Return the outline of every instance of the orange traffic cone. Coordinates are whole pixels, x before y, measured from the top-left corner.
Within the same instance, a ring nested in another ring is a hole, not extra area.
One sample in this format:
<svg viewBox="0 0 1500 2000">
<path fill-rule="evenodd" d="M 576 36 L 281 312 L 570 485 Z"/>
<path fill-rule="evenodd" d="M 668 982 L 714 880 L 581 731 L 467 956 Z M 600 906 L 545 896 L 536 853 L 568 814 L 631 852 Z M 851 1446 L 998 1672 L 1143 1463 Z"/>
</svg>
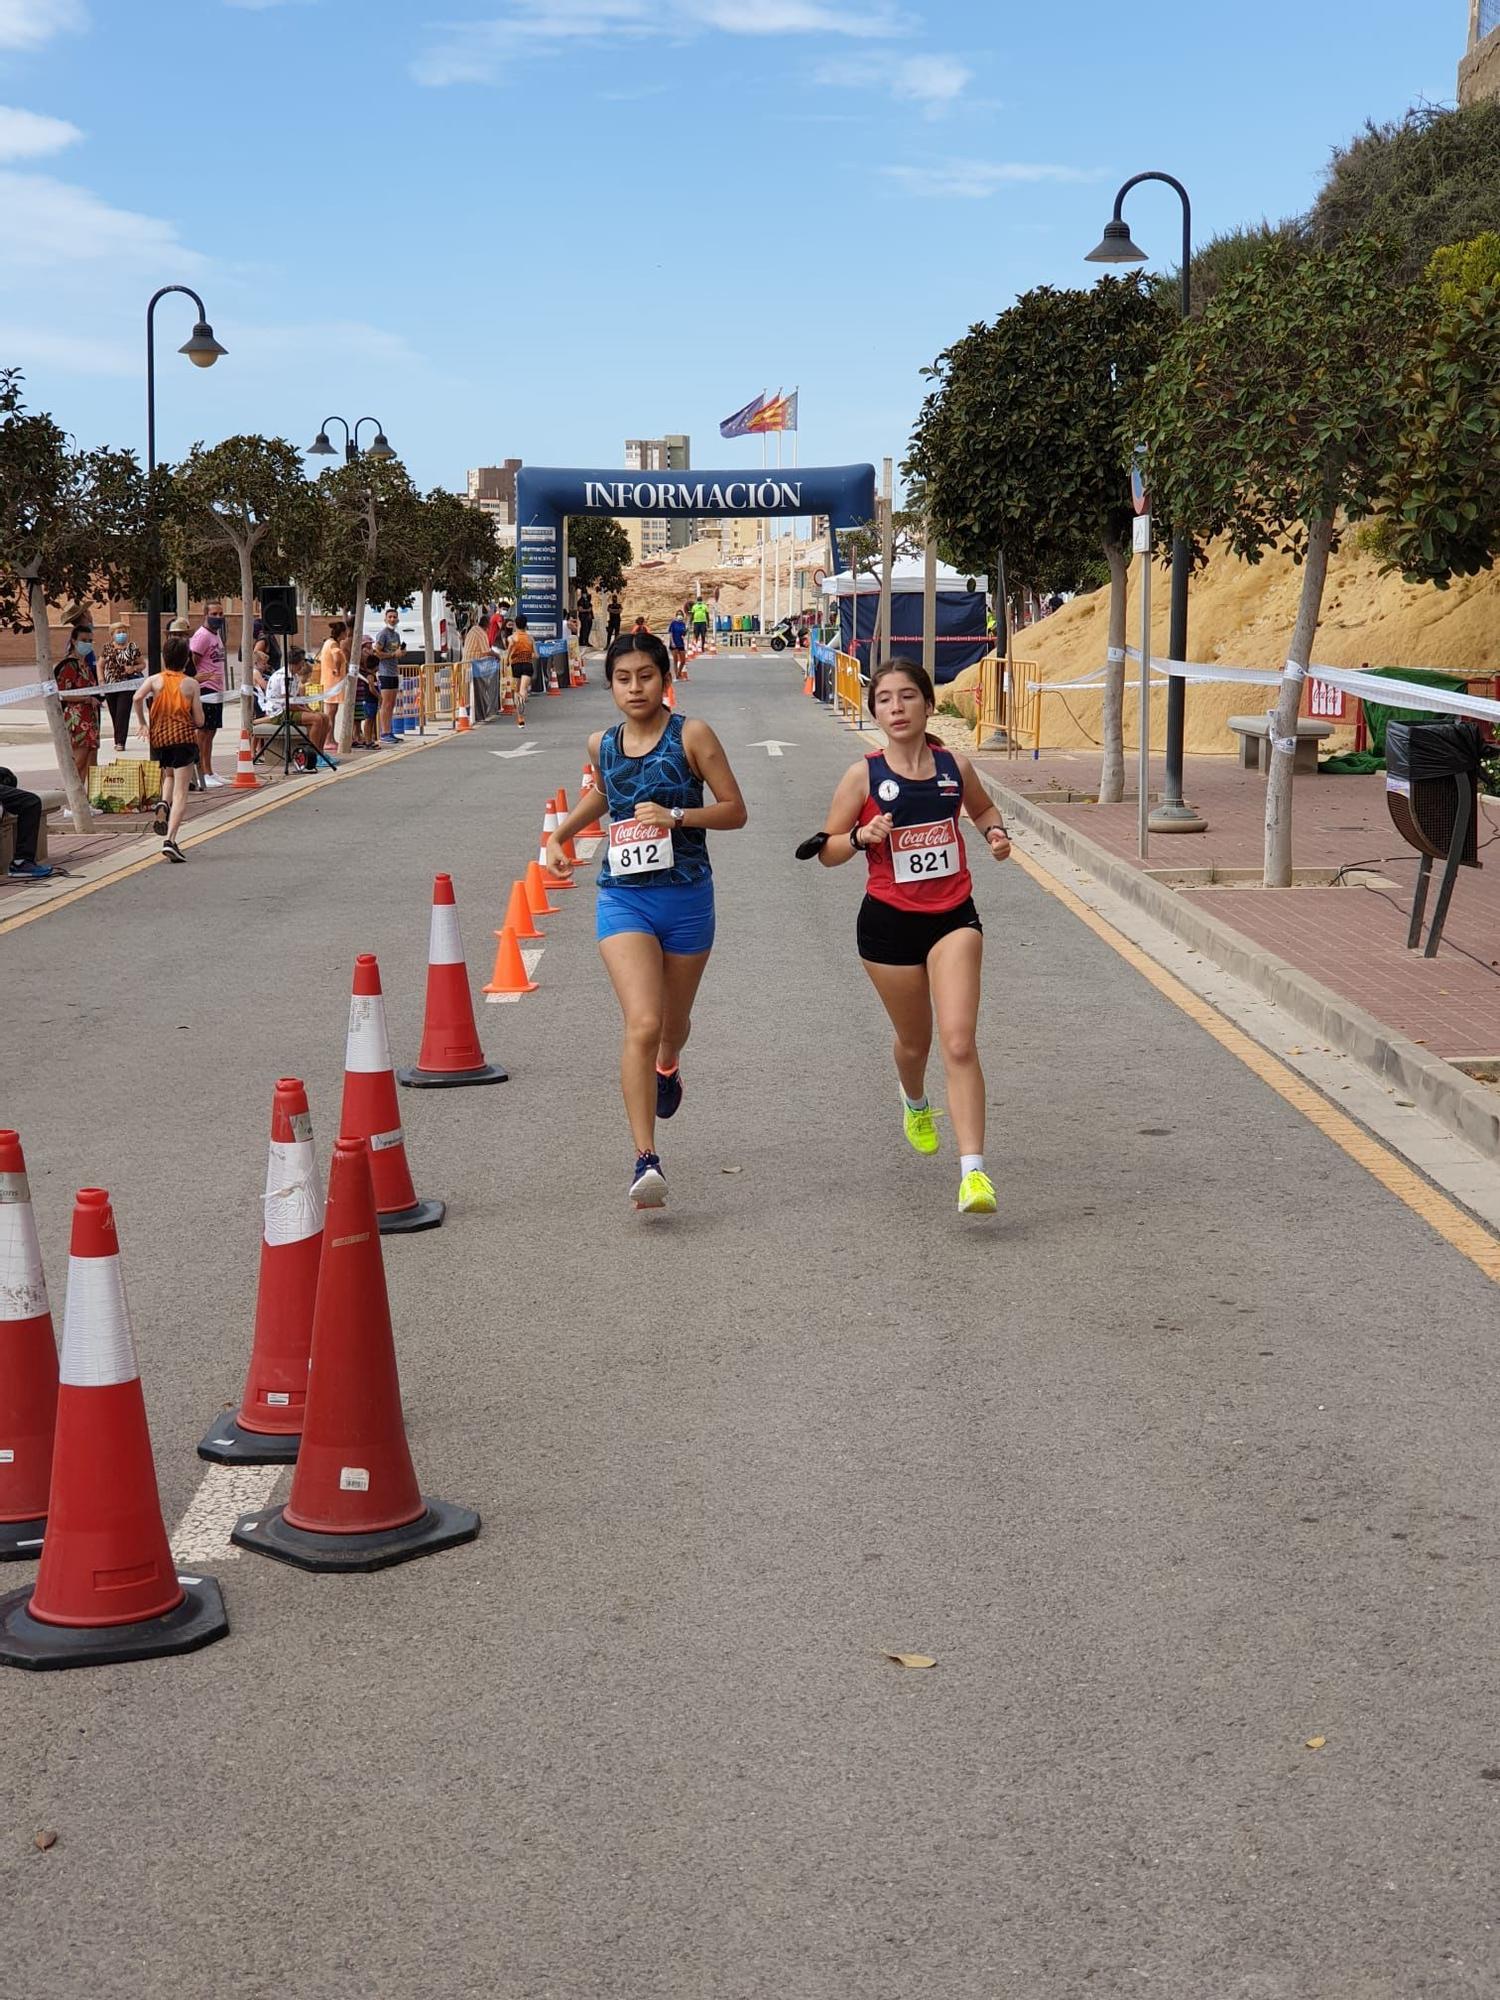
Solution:
<svg viewBox="0 0 1500 2000">
<path fill-rule="evenodd" d="M 373 954 L 361 954 L 356 958 L 347 1042 L 340 1136 L 368 1140 L 376 1205 L 381 1233 L 409 1233 L 439 1226 L 445 1217 L 445 1203 L 417 1200 L 407 1159 L 388 1045 L 383 997 L 377 961 Z"/>
<path fill-rule="evenodd" d="M 0 1130 L 0 1441 L 0 1560 L 34 1560 L 41 1546 L 48 1499 L 58 1388 L 57 1351 L 23 1153 L 17 1132 Z"/>
<path fill-rule="evenodd" d="M 470 731 L 471 725 L 467 704 L 463 704 L 457 711 L 455 722 L 455 729 L 457 733 L 464 733 Z"/>
<path fill-rule="evenodd" d="M 549 657 L 546 662 L 544 670 L 545 678 L 545 692 L 548 697 L 556 696 L 560 697 L 561 691 L 559 684 L 555 659 Z"/>
<path fill-rule="evenodd" d="M 214 1580 L 177 1576 L 163 1521 L 112 1211 L 105 1190 L 81 1189 L 74 1210 L 47 1524 L 35 1586 L 0 1599 L 0 1662 L 33 1670 L 108 1664 L 191 1651 L 225 1635 L 229 1631 L 219 1587 Z"/>
<path fill-rule="evenodd" d="M 496 960 L 491 981 L 483 990 L 487 997 L 495 999 L 538 991 L 536 983 L 529 977 L 515 931 L 508 924 L 496 934 L 498 942 Z"/>
<path fill-rule="evenodd" d="M 528 906 L 534 916 L 559 914 L 558 907 L 548 902 L 548 889 L 562 886 L 550 876 L 545 876 L 539 864 L 533 861 L 527 864 L 525 883 Z"/>
<path fill-rule="evenodd" d="M 315 1157 L 306 1087 L 299 1078 L 279 1078 L 274 1092 L 252 1353 L 237 1417 L 224 1413 L 198 1444 L 199 1457 L 226 1465 L 295 1463 L 306 1402 L 308 1364 L 324 1215 L 323 1189 Z"/>
<path fill-rule="evenodd" d="M 513 679 L 507 677 L 504 684 L 500 711 L 502 715 L 514 715 L 516 705 Z"/>
<path fill-rule="evenodd" d="M 512 886 L 503 927 L 513 930 L 518 941 L 542 940 L 545 934 L 536 923 L 528 902 L 525 882 L 517 879 Z"/>
<path fill-rule="evenodd" d="M 811 663 L 809 663 L 805 673 L 803 693 L 808 696 L 815 695 L 816 685 Z"/>
<path fill-rule="evenodd" d="M 477 1032 L 451 877 L 444 873 L 435 877 L 430 933 L 427 986 L 423 1036 L 417 1066 L 397 1072 L 397 1082 L 410 1087 L 446 1087 L 497 1083 L 509 1079 L 506 1069 L 486 1061 Z"/>
<path fill-rule="evenodd" d="M 539 848 L 539 867 L 543 873 L 546 889 L 557 891 L 570 890 L 576 886 L 571 880 L 555 876 L 548 871 L 547 858 L 548 841 L 559 825 L 560 818 L 554 801 L 549 801 L 544 812 L 544 819 Z"/>
<path fill-rule="evenodd" d="M 339 1138 L 331 1167 L 303 1437 L 288 1502 L 283 1508 L 243 1515 L 230 1535 L 234 1545 L 313 1571 L 369 1571 L 475 1539 L 480 1525 L 478 1514 L 420 1494 L 406 1438 L 368 1148 L 363 1139 Z"/>
<path fill-rule="evenodd" d="M 260 789 L 260 782 L 254 771 L 253 750 L 249 731 L 242 727 L 235 775 L 231 788 L 243 790 Z"/>
<path fill-rule="evenodd" d="M 668 680 L 664 693 L 664 705 L 671 711 L 676 711 L 677 704 L 673 682 Z"/>
<path fill-rule="evenodd" d="M 582 771 L 580 786 L 581 796 L 586 794 L 591 790 L 602 790 L 591 762 L 585 762 Z"/>
</svg>

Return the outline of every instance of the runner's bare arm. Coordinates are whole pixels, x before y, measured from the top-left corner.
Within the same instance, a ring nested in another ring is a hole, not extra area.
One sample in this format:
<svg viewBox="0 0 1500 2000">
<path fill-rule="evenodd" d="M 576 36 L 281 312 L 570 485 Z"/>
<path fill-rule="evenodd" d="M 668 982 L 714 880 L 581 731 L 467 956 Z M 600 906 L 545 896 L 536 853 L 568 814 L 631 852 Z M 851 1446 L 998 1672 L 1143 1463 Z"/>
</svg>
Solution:
<svg viewBox="0 0 1500 2000">
<path fill-rule="evenodd" d="M 993 857 L 1001 861 L 1009 855 L 1010 843 L 1001 812 L 968 759 L 955 752 L 955 760 L 959 768 L 963 786 L 963 805 L 976 829 L 984 835 Z"/>
<path fill-rule="evenodd" d="M 869 797 L 869 763 L 864 759 L 847 770 L 837 786 L 823 830 L 831 837 L 820 850 L 818 858 L 826 868 L 841 865 L 859 851 L 854 844 L 854 831 L 864 804 Z M 867 824 L 863 837 L 867 844 L 887 837 L 891 826 L 890 815 L 883 814 Z"/>
</svg>

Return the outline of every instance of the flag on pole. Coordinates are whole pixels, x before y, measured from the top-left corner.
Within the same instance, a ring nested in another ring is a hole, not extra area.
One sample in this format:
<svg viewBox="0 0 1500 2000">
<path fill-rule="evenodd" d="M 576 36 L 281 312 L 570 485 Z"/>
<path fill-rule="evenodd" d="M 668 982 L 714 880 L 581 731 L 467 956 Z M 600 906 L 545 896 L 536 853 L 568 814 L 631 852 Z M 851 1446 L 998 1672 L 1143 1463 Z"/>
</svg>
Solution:
<svg viewBox="0 0 1500 2000">
<path fill-rule="evenodd" d="M 747 434 L 755 428 L 753 420 L 766 405 L 768 399 L 764 391 L 758 397 L 728 418 L 719 425 L 721 436 L 727 439 Z"/>
<path fill-rule="evenodd" d="M 783 398 L 779 391 L 775 398 L 765 400 L 760 408 L 749 416 L 746 427 L 750 432 L 778 432 L 797 429 L 797 408 L 799 391 L 795 390 Z"/>
</svg>

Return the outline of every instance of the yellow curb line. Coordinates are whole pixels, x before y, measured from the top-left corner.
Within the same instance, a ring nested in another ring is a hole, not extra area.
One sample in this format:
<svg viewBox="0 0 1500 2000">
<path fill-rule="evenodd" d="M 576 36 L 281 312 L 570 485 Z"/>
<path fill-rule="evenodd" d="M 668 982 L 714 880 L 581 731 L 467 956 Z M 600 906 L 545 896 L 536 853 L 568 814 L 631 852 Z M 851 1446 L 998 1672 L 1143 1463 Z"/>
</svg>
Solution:
<svg viewBox="0 0 1500 2000">
<path fill-rule="evenodd" d="M 195 847 L 290 803 L 322 793 L 332 786 L 374 770 L 387 769 L 404 758 L 458 738 L 456 733 L 425 739 L 373 763 L 361 763 L 340 769 L 314 787 L 298 787 L 284 791 L 251 809 L 219 820 L 183 837 L 183 847 Z M 154 865 L 169 865 L 160 851 L 138 859 L 35 907 L 0 921 L 0 936 L 69 906 L 104 887 L 124 880 Z"/>
<path fill-rule="evenodd" d="M 1029 856 L 1013 846 L 1012 857 L 1030 878 L 1057 900 L 1157 990 L 1323 1134 L 1491 1280 L 1500 1282 L 1500 1243 L 1490 1231 L 1426 1182 L 1418 1173 L 1292 1071 L 1119 932 Z"/>
</svg>

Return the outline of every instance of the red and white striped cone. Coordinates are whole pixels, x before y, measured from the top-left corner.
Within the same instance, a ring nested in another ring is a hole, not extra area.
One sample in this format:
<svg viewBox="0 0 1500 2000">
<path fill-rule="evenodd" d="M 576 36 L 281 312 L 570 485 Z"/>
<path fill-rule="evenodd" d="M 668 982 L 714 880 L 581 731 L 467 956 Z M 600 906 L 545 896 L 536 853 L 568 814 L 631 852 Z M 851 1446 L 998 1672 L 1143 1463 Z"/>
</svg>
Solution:
<svg viewBox="0 0 1500 2000">
<path fill-rule="evenodd" d="M 553 800 L 549 800 L 544 811 L 544 819 L 539 848 L 539 865 L 543 872 L 548 890 L 569 890 L 577 886 L 571 879 L 553 876 L 548 870 L 547 857 L 548 841 L 561 822 Z"/>
<path fill-rule="evenodd" d="M 74 1209 L 48 1519 L 35 1586 L 0 1599 L 0 1662 L 33 1670 L 108 1664 L 191 1651 L 227 1634 L 228 1625 L 218 1584 L 212 1579 L 178 1576 L 167 1543 L 111 1205 L 102 1189 L 81 1189 Z"/>
<path fill-rule="evenodd" d="M 445 1203 L 417 1199 L 407 1159 L 388 1041 L 383 998 L 377 960 L 371 953 L 356 958 L 346 1049 L 345 1077 L 339 1136 L 368 1141 L 380 1233 L 410 1233 L 440 1226 L 445 1216 Z"/>
<path fill-rule="evenodd" d="M 230 1464 L 282 1464 L 296 1461 L 306 1401 L 308 1369 L 324 1215 L 323 1189 L 315 1155 L 305 1084 L 297 1078 L 279 1078 L 274 1094 L 262 1228 L 262 1242 L 252 1350 L 238 1416 L 223 1413 L 198 1445 L 198 1456 L 212 1462 Z"/>
<path fill-rule="evenodd" d="M 404 1086 L 423 1088 L 492 1084 L 508 1080 L 507 1070 L 486 1060 L 478 1037 L 451 876 L 443 872 L 435 877 L 431 918 L 424 1028 L 417 1066 L 397 1072 L 397 1081 Z"/>
<path fill-rule="evenodd" d="M 249 731 L 242 727 L 237 760 L 236 773 L 231 785 L 233 789 L 249 790 L 262 788 L 254 770 L 253 748 Z"/>
<path fill-rule="evenodd" d="M 35 1561 L 42 1543 L 49 1490 L 58 1385 L 57 1351 L 23 1153 L 18 1133 L 0 1130 L 0 1560 Z"/>
</svg>

